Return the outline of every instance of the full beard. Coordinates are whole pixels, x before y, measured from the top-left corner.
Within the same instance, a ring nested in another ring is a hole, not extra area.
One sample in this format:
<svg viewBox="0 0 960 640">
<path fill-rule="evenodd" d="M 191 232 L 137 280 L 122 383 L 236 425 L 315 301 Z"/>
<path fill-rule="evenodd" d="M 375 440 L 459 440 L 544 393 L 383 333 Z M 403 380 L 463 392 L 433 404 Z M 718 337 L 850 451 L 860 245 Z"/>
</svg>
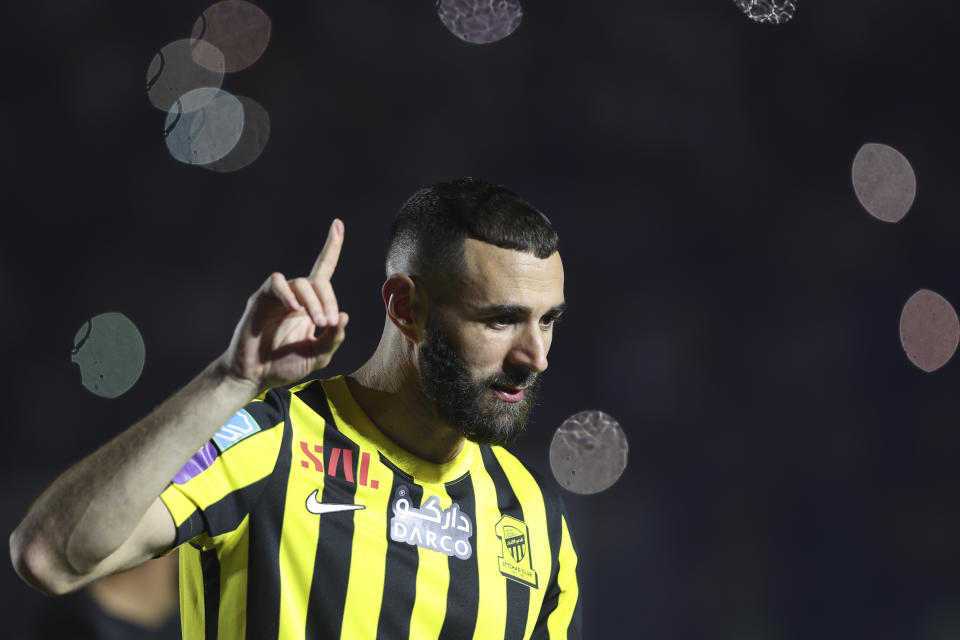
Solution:
<svg viewBox="0 0 960 640">
<path fill-rule="evenodd" d="M 425 396 L 435 404 L 438 415 L 466 438 L 479 444 L 498 445 L 510 444 L 523 432 L 530 418 L 542 380 L 542 374 L 519 368 L 508 370 L 477 382 L 472 378 L 468 365 L 458 354 L 441 329 L 433 323 L 428 322 L 418 356 L 421 387 Z M 522 400 L 518 402 L 503 401 L 492 392 L 492 385 L 515 387 L 526 386 Z"/>
</svg>

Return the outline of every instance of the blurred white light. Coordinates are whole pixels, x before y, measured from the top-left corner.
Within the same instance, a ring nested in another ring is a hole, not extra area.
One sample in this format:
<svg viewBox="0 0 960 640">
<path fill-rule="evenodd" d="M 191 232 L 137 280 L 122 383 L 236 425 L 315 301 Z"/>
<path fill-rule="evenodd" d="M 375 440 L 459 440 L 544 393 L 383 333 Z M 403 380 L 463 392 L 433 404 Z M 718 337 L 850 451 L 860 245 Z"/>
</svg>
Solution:
<svg viewBox="0 0 960 640">
<path fill-rule="evenodd" d="M 271 33 L 271 20 L 258 6 L 244 0 L 223 0 L 207 8 L 195 22 L 191 34 L 193 38 L 203 40 L 213 45 L 223 53 L 226 72 L 234 72 L 247 68 L 260 58 L 268 45 Z M 207 60 L 197 59 L 198 64 L 207 66 Z"/>
<path fill-rule="evenodd" d="M 908 160 L 899 151 L 885 144 L 869 143 L 862 146 L 855 156 L 852 167 L 852 180 L 855 193 L 860 203 L 871 215 L 880 220 L 893 223 L 900 221 L 909 211 L 915 199 L 917 188 L 916 176 Z"/>
<path fill-rule="evenodd" d="M 450 32 L 465 42 L 476 44 L 487 44 L 499 41 L 511 35 L 521 23 L 523 14 L 519 0 L 437 0 L 437 11 L 440 19 Z"/>
<path fill-rule="evenodd" d="M 205 87 L 219 88 L 222 84 L 224 73 L 224 59 L 222 53 L 210 43 L 193 39 L 183 39 L 167 44 L 155 55 L 149 66 L 147 74 L 147 93 L 152 104 L 158 109 L 168 112 L 172 110 L 187 112 L 201 108 L 205 104 L 194 101 L 212 96 L 208 94 L 193 94 L 193 101 L 184 99 L 185 94 L 194 89 Z"/>
<path fill-rule="evenodd" d="M 628 444 L 625 434 L 615 419 L 602 411 L 591 410 L 580 412 L 568 418 L 556 431 L 551 442 L 549 457 L 551 469 L 558 483 L 571 492 L 582 494 L 593 494 L 607 489 L 618 480 L 626 468 L 628 452 Z"/>
<path fill-rule="evenodd" d="M 145 345 L 139 330 L 124 314 L 116 312 L 107 312 L 91 318 L 76 332 L 70 360 L 80 367 L 82 385 L 96 395 L 107 398 L 116 398 L 132 388 L 141 375 L 145 360 Z"/>
<path fill-rule="evenodd" d="M 263 152 L 269 139 L 270 131 L 270 120 L 268 112 L 259 104 L 250 98 L 243 96 L 236 96 L 241 103 L 244 111 L 243 128 L 240 138 L 232 150 L 220 159 L 201 166 L 217 172 L 230 172 L 239 170 L 253 163 Z"/>
<path fill-rule="evenodd" d="M 211 88 L 199 88 L 188 92 L 180 101 L 192 103 L 205 103 L 204 107 L 191 111 L 172 110 L 167 116 L 164 132 L 166 145 L 171 155 L 180 162 L 201 165 L 211 163 L 223 158 L 234 149 L 240 139 L 244 126 L 244 109 L 242 103 L 233 95 L 221 89 Z"/>
<path fill-rule="evenodd" d="M 796 13 L 797 5 L 796 0 L 734 0 L 735 3 L 746 16 L 756 22 L 770 24 L 782 24 L 792 19 Z"/>
<path fill-rule="evenodd" d="M 935 292 L 922 288 L 910 297 L 902 310 L 899 327 L 901 343 L 906 354 L 910 361 L 919 368 L 927 372 L 935 371 L 948 362 L 954 354 L 960 342 L 960 321 L 954 308 L 945 298 Z"/>
</svg>

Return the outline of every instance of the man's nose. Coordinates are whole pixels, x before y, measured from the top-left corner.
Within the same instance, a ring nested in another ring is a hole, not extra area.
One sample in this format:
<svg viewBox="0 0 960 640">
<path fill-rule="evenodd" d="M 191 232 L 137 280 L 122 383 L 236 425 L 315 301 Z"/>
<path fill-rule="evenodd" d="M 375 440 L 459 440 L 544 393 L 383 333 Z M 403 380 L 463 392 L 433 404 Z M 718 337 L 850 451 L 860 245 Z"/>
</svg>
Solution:
<svg viewBox="0 0 960 640">
<path fill-rule="evenodd" d="M 544 371 L 548 367 L 547 355 L 549 348 L 549 334 L 545 333 L 537 324 L 532 325 L 526 325 L 518 337 L 510 353 L 510 361 L 538 373 Z"/>
</svg>

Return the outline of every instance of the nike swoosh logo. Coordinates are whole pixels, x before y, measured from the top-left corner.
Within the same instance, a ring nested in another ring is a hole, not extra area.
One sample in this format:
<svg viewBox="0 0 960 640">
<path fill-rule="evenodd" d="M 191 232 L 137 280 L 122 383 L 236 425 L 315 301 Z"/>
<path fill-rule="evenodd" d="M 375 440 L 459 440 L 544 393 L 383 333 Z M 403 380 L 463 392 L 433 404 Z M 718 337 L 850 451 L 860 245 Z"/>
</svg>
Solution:
<svg viewBox="0 0 960 640">
<path fill-rule="evenodd" d="M 364 509 L 365 505 L 326 503 L 322 503 L 318 501 L 318 490 L 314 490 L 308 497 L 306 501 L 306 508 L 310 513 L 318 515 L 326 513 Z"/>
</svg>

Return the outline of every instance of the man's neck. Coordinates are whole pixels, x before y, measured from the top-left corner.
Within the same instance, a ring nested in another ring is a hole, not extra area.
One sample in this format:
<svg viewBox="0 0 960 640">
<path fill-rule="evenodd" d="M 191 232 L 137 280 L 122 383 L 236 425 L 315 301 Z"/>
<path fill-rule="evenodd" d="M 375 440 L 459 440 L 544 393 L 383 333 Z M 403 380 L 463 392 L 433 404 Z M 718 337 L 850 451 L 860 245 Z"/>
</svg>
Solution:
<svg viewBox="0 0 960 640">
<path fill-rule="evenodd" d="M 405 450 L 425 460 L 439 464 L 448 462 L 457 456 L 464 444 L 464 437 L 436 415 L 434 407 L 423 395 L 416 371 L 403 371 L 404 367 L 396 366 L 394 371 L 387 371 L 376 355 L 355 372 L 345 377 L 349 390 L 360 407 L 384 435 Z"/>
</svg>

